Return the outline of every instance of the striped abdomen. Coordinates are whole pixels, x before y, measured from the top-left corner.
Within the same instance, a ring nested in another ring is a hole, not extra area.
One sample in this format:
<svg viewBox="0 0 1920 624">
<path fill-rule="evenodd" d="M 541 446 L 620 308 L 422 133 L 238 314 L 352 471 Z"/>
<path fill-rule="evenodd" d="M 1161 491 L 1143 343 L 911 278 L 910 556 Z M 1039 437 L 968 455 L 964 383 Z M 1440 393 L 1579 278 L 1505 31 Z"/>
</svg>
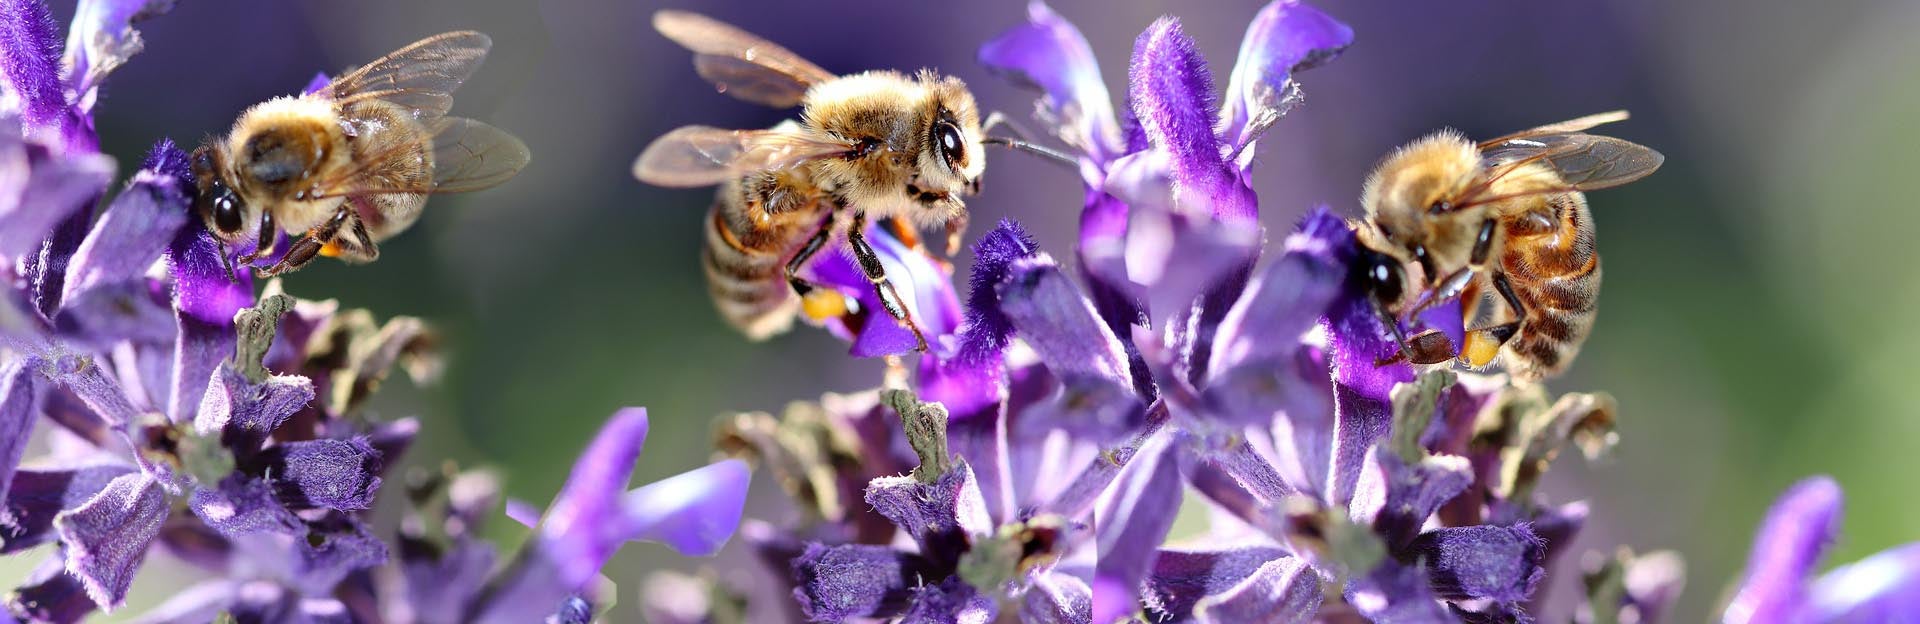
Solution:
<svg viewBox="0 0 1920 624">
<path fill-rule="evenodd" d="M 1520 330 L 1504 347 L 1508 371 L 1524 378 L 1538 379 L 1560 373 L 1571 363 L 1590 331 L 1597 309 L 1597 298 L 1602 274 L 1587 202 L 1579 192 L 1548 197 L 1540 211 L 1508 218 L 1501 264 L 1515 295 L 1527 309 Z M 1501 305 L 1502 314 L 1512 314 Z"/>
<path fill-rule="evenodd" d="M 789 330 L 800 303 L 785 276 L 785 263 L 805 244 L 824 217 L 818 209 L 791 210 L 772 218 L 755 218 L 760 212 L 757 198 L 769 190 L 767 181 L 751 180 L 723 183 L 703 225 L 702 265 L 710 294 L 721 317 L 752 340 L 762 340 Z"/>
</svg>

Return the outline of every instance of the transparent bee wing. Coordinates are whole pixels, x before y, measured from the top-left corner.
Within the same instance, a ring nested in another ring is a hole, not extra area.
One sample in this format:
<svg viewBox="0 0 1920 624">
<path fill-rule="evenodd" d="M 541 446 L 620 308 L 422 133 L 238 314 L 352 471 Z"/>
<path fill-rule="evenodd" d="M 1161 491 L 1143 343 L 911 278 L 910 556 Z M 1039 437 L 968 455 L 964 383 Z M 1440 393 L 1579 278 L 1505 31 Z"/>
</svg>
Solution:
<svg viewBox="0 0 1920 624">
<path fill-rule="evenodd" d="M 387 193 L 436 194 L 476 191 L 499 185 L 516 175 L 530 160 L 530 152 L 521 140 L 503 130 L 475 120 L 457 117 L 442 117 L 427 124 L 432 136 L 433 171 L 427 176 L 418 175 L 421 167 L 417 161 L 427 153 L 418 142 L 396 142 L 380 153 L 363 155 L 354 166 L 319 182 L 316 197 L 350 196 Z"/>
<path fill-rule="evenodd" d="M 333 80 L 320 94 L 342 105 L 373 99 L 381 100 L 411 109 L 419 120 L 428 121 L 446 114 L 452 104 L 452 93 L 477 70 L 491 46 L 491 39 L 485 34 L 473 31 L 456 31 L 433 36 L 411 44 Z"/>
<path fill-rule="evenodd" d="M 654 15 L 654 26 L 660 33 L 696 54 L 695 66 L 698 73 L 726 93 L 742 100 L 778 108 L 789 108 L 799 105 L 812 85 L 832 79 L 834 75 L 778 45 L 729 25 L 699 14 L 683 11 L 663 10 Z"/>
<path fill-rule="evenodd" d="M 845 155 L 856 149 L 853 144 L 843 140 L 814 137 L 797 129 L 733 130 L 703 126 L 686 126 L 668 133 L 651 143 L 634 164 L 634 175 L 643 182 L 665 187 L 692 187 L 709 186 L 756 171 L 787 168 L 815 159 Z"/>
<path fill-rule="evenodd" d="M 1630 116 L 1627 110 L 1616 110 L 1586 116 L 1570 120 L 1549 124 L 1484 141 L 1479 144 L 1481 151 L 1492 149 L 1512 140 L 1551 134 L 1564 134 L 1582 132 L 1601 125 L 1627 120 Z"/>
<path fill-rule="evenodd" d="M 1552 168 L 1566 185 L 1564 191 L 1587 191 L 1618 186 L 1643 178 L 1658 169 L 1664 161 L 1663 155 L 1647 147 L 1617 138 L 1573 132 L 1560 134 L 1537 134 L 1509 140 L 1482 153 L 1486 161 L 1496 167 L 1515 167 L 1524 163 L 1541 162 Z"/>
</svg>

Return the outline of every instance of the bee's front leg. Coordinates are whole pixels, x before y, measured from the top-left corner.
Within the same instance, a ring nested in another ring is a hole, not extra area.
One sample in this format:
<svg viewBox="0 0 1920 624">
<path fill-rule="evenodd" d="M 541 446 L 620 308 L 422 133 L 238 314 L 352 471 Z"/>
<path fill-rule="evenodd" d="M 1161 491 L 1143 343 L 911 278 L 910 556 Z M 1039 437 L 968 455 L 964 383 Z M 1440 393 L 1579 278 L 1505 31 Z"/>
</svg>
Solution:
<svg viewBox="0 0 1920 624">
<path fill-rule="evenodd" d="M 929 349 L 923 334 L 893 284 L 888 280 L 884 266 L 875 251 L 865 238 L 866 216 L 864 212 L 855 212 L 847 235 L 849 245 L 865 276 L 872 282 L 887 313 L 911 331 L 916 340 L 916 350 L 924 352 Z"/>
</svg>

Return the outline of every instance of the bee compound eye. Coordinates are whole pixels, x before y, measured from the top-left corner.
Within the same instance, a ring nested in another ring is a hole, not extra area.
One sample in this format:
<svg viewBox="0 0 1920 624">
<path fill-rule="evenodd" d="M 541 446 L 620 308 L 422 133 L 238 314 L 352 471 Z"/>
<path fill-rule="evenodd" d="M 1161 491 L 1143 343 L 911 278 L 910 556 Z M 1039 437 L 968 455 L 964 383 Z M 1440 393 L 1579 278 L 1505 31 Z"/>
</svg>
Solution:
<svg viewBox="0 0 1920 624">
<path fill-rule="evenodd" d="M 936 128 L 936 141 L 943 159 L 951 166 L 957 167 L 964 159 L 965 154 L 960 133 L 954 125 L 943 121 Z"/>
<path fill-rule="evenodd" d="M 1401 269 L 1391 257 L 1377 252 L 1365 251 L 1359 264 L 1365 286 L 1379 301 L 1390 302 L 1399 300 L 1402 293 L 1402 284 Z"/>
<path fill-rule="evenodd" d="M 202 198 L 202 208 L 211 218 L 212 223 L 217 230 L 223 233 L 231 234 L 239 232 L 242 227 L 242 210 L 237 197 L 222 184 L 214 184 Z"/>
</svg>

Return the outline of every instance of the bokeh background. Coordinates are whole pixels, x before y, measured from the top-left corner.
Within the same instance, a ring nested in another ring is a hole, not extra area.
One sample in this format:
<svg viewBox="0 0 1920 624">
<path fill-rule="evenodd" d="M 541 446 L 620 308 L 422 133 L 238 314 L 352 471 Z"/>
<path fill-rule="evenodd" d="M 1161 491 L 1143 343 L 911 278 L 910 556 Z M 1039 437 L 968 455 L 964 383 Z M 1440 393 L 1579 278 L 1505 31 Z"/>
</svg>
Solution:
<svg viewBox="0 0 1920 624">
<path fill-rule="evenodd" d="M 1607 389 L 1621 401 L 1621 446 L 1609 462 L 1562 459 L 1551 483 L 1559 499 L 1591 498 L 1595 512 L 1580 548 L 1678 549 L 1688 559 L 1689 583 L 1676 622 L 1708 619 L 1739 572 L 1753 528 L 1773 495 L 1808 473 L 1833 473 L 1848 492 L 1844 531 L 1830 564 L 1919 538 L 1920 419 L 1912 407 L 1920 327 L 1909 320 L 1920 301 L 1915 183 L 1920 151 L 1920 4 L 1902 0 L 1519 3 L 1488 0 L 1399 4 L 1321 0 L 1319 6 L 1355 27 L 1358 42 L 1340 61 L 1302 76 L 1308 99 L 1264 141 L 1255 175 L 1268 228 L 1283 229 L 1315 203 L 1353 214 L 1362 177 L 1389 148 L 1445 125 L 1482 137 L 1612 108 L 1631 108 L 1633 119 L 1608 131 L 1664 151 L 1668 164 L 1648 181 L 1592 196 L 1606 269 L 1602 314 L 1580 361 L 1554 390 Z M 301 0 L 181 0 L 173 13 L 143 25 L 148 50 L 115 75 L 97 112 L 105 149 L 130 164 L 158 137 L 190 142 L 224 129 L 244 106 L 301 88 L 316 71 L 339 71 L 433 32 L 477 27 L 497 42 L 487 65 L 461 92 L 455 111 L 513 130 L 532 147 L 534 163 L 508 186 L 480 194 L 436 199 L 416 230 L 385 245 L 379 264 L 356 268 L 323 261 L 287 280 L 293 294 L 430 319 L 446 332 L 451 374 L 435 388 L 392 383 L 375 409 L 426 418 L 424 442 L 412 454 L 498 468 L 513 496 L 543 503 L 559 485 L 574 454 L 616 406 L 647 405 L 654 425 L 638 478 L 666 477 L 708 459 L 711 418 L 730 410 L 776 410 L 788 401 L 876 385 L 878 365 L 845 357 L 843 344 L 809 328 L 764 344 L 746 344 L 712 315 L 696 265 L 699 223 L 710 193 L 650 188 L 630 178 L 631 161 L 648 140 L 684 123 L 762 128 L 788 115 L 719 96 L 690 70 L 689 56 L 648 27 L 657 0 Z M 972 60 L 979 43 L 1025 17 L 1023 2 L 818 2 L 677 2 L 765 35 L 833 71 L 930 67 L 966 79 L 986 106 L 1026 118 L 1034 97 L 991 77 Z M 1160 14 L 1179 14 L 1223 81 L 1257 0 L 1195 2 L 1060 0 L 1054 6 L 1084 31 L 1118 97 L 1134 35 Z M 1020 156 L 995 152 L 973 222 L 1018 217 L 1058 256 L 1068 257 L 1080 194 L 1077 178 Z M 638 621 L 639 578 L 655 567 L 689 565 L 661 547 L 629 546 L 606 571 L 622 588 L 612 621 Z M 177 578 L 149 567 L 134 604 L 152 604 Z M 57 18 L 74 8 L 55 0 Z"/>
</svg>

